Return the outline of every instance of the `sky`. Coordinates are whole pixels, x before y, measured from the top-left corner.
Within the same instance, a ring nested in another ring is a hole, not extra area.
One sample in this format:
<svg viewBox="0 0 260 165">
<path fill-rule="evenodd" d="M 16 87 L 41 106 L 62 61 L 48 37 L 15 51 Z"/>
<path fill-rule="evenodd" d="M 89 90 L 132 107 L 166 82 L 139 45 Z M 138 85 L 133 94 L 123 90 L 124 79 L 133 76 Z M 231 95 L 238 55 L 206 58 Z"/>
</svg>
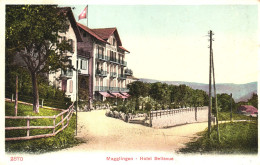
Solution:
<svg viewBox="0 0 260 165">
<path fill-rule="evenodd" d="M 258 57 L 257 35 L 258 21 L 258 9 L 257 5 L 88 5 L 88 19 L 83 19 L 79 21 L 81 23 L 87 25 L 87 20 L 89 28 L 97 28 L 116 27 L 119 33 L 123 46 L 131 52 L 126 55 L 128 68 L 132 69 L 136 78 L 146 78 L 171 81 L 186 81 L 193 82 L 208 83 L 209 75 L 209 42 L 208 31 L 212 30 L 214 34 L 213 49 L 216 79 L 216 83 L 245 83 L 257 81 L 257 77 L 258 69 L 257 65 Z M 82 12 L 86 5 L 74 5 L 73 13 L 78 22 L 78 16 Z"/>
</svg>

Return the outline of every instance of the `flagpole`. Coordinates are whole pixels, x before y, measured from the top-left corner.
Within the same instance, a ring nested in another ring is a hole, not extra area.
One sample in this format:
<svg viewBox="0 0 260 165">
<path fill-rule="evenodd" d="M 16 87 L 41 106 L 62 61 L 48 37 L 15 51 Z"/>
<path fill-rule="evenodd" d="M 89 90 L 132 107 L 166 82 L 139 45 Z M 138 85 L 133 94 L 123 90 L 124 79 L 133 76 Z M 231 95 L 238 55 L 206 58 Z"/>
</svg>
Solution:
<svg viewBox="0 0 260 165">
<path fill-rule="evenodd" d="M 88 26 L 88 17 L 89 19 L 88 12 L 88 4 L 87 7 L 87 28 Z"/>
</svg>

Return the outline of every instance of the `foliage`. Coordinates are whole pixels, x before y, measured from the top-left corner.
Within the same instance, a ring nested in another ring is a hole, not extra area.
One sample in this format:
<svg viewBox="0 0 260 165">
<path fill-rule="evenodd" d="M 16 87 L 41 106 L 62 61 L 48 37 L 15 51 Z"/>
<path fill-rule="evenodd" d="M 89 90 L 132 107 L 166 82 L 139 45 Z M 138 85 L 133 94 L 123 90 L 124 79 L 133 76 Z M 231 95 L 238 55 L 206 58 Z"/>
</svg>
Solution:
<svg viewBox="0 0 260 165">
<path fill-rule="evenodd" d="M 210 138 L 208 138 L 208 132 L 206 129 L 204 132 L 200 133 L 201 137 L 197 139 L 193 142 L 188 143 L 186 147 L 179 150 L 179 152 L 186 153 L 211 153 L 234 154 L 257 154 L 258 150 L 258 126 L 257 122 L 236 122 L 234 123 L 227 123 L 221 124 L 219 125 L 220 135 L 220 143 L 217 142 L 217 137 L 216 126 L 213 127 L 212 132 Z"/>
<path fill-rule="evenodd" d="M 258 97 L 257 93 L 253 93 L 252 96 L 248 101 L 249 105 L 251 105 L 258 109 Z"/>
<path fill-rule="evenodd" d="M 79 90 L 78 88 L 79 105 L 80 108 L 84 108 L 85 106 L 89 106 L 89 89 L 88 78 L 84 76 L 80 76 L 79 74 L 78 78 L 78 82 L 79 82 L 78 86 Z"/>
<path fill-rule="evenodd" d="M 130 89 L 129 93 L 131 96 L 133 102 L 133 98 L 135 101 L 134 108 L 136 111 L 139 110 L 140 105 L 142 105 L 142 111 L 145 106 L 144 105 L 148 102 L 150 102 L 154 110 L 165 109 L 172 108 L 170 109 L 177 108 L 191 106 L 203 106 L 208 105 L 208 96 L 206 92 L 205 91 L 196 89 L 196 90 L 193 89 L 188 86 L 184 85 L 178 85 L 180 86 L 173 85 L 169 85 L 165 83 L 155 82 L 157 83 L 145 83 L 137 81 L 128 85 L 129 91 Z"/>
<path fill-rule="evenodd" d="M 221 93 L 223 94 L 217 94 L 217 99 L 219 111 L 230 112 L 231 110 L 231 102 L 232 104 L 232 111 L 236 111 L 237 107 L 236 108 L 236 104 L 233 98 L 230 97 L 232 96 L 225 93 Z M 215 112 L 215 99 L 214 97 L 212 98 L 213 112 Z"/>
<path fill-rule="evenodd" d="M 39 88 L 39 100 L 42 101 L 43 99 L 44 106 L 48 106 L 58 108 L 67 109 L 71 104 L 71 100 L 65 96 L 65 93 L 54 86 L 50 86 L 44 77 L 45 76 L 38 76 Z M 18 71 L 19 76 L 18 79 L 18 99 L 21 101 L 27 102 L 29 103 L 33 103 L 32 91 L 31 78 L 29 72 L 24 68 L 20 68 Z M 5 88 L 5 97 L 7 98 L 11 98 L 13 93 L 14 96 L 15 94 L 15 76 L 14 72 L 13 72 L 9 70 L 6 75 Z"/>
<path fill-rule="evenodd" d="M 51 71 L 56 71 L 61 68 L 64 69 L 73 67 L 68 63 L 69 59 L 63 55 L 66 51 L 72 51 L 72 47 L 67 40 L 60 40 L 61 36 L 60 33 L 65 33 L 68 29 L 68 20 L 65 14 L 55 5 L 6 5 L 6 29 L 5 33 L 6 49 L 6 67 L 16 73 L 17 67 L 8 68 L 12 65 L 16 65 L 25 67 L 29 71 L 32 82 L 33 110 L 37 113 L 39 113 L 39 105 L 38 84 L 37 77 L 42 73 L 47 73 Z"/>
<path fill-rule="evenodd" d="M 54 137 L 43 138 L 31 140 L 15 141 L 9 141 L 5 142 L 5 148 L 6 152 L 26 152 L 39 153 L 52 151 L 70 147 L 78 144 L 80 142 L 75 139 L 75 114 L 71 119 L 68 127 Z M 47 109 L 40 108 L 40 113 L 36 114 L 31 111 L 31 106 L 20 104 L 18 106 L 18 116 L 28 116 L 26 115 L 35 116 L 51 116 L 56 115 L 61 112 Z M 39 119 L 35 120 L 31 120 L 30 125 L 39 126 L 53 125 L 53 120 L 47 119 Z M 6 126 L 26 126 L 26 120 L 14 120 L 6 119 Z M 26 135 L 26 130 L 17 130 L 14 132 L 6 131 L 6 137 L 9 137 L 21 135 Z M 14 104 L 6 102 L 6 106 L 5 115 L 14 115 Z M 36 129 L 30 131 L 30 135 L 42 134 L 45 133 L 52 132 L 52 130 L 40 130 Z"/>
<path fill-rule="evenodd" d="M 152 110 L 152 104 L 148 102 L 145 104 L 145 110 L 148 111 Z"/>
<path fill-rule="evenodd" d="M 165 109 L 165 106 L 164 105 L 169 103 L 170 101 L 170 92 L 167 84 L 165 83 L 161 84 L 163 83 L 158 82 L 156 83 L 151 84 L 151 88 L 149 92 L 149 93 L 151 97 L 152 98 L 159 103 L 162 104 L 162 109 Z"/>
</svg>

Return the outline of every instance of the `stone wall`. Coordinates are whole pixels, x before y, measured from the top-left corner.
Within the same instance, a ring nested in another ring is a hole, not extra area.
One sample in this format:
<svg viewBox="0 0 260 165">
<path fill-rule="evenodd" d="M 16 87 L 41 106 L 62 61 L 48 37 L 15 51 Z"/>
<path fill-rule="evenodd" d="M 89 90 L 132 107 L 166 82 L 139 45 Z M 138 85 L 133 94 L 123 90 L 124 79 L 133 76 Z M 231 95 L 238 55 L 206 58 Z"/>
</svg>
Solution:
<svg viewBox="0 0 260 165">
<path fill-rule="evenodd" d="M 201 107 L 193 108 L 195 107 L 189 108 L 175 109 L 169 110 L 151 111 L 151 126 L 154 128 L 162 128 L 174 126 L 184 124 L 200 122 L 204 122 L 208 121 L 208 108 L 206 105 L 205 107 Z"/>
</svg>

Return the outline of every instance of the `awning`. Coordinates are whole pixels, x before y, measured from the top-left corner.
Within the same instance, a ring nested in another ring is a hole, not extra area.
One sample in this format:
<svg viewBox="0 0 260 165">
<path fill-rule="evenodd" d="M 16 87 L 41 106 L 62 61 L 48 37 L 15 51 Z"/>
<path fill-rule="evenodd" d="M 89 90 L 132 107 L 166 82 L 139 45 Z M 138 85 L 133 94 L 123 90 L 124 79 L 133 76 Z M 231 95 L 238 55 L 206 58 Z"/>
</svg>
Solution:
<svg viewBox="0 0 260 165">
<path fill-rule="evenodd" d="M 121 93 L 116 92 L 111 94 L 115 95 L 117 98 L 128 98 L 128 96 L 126 96 Z"/>
<path fill-rule="evenodd" d="M 106 92 L 98 92 L 105 97 L 115 97 L 110 94 Z"/>
<path fill-rule="evenodd" d="M 131 96 L 127 93 L 124 92 L 121 94 L 128 98 L 129 97 Z"/>
<path fill-rule="evenodd" d="M 118 98 L 122 98 L 124 96 L 119 93 L 117 92 L 112 92 L 112 94 L 116 96 Z"/>
</svg>

